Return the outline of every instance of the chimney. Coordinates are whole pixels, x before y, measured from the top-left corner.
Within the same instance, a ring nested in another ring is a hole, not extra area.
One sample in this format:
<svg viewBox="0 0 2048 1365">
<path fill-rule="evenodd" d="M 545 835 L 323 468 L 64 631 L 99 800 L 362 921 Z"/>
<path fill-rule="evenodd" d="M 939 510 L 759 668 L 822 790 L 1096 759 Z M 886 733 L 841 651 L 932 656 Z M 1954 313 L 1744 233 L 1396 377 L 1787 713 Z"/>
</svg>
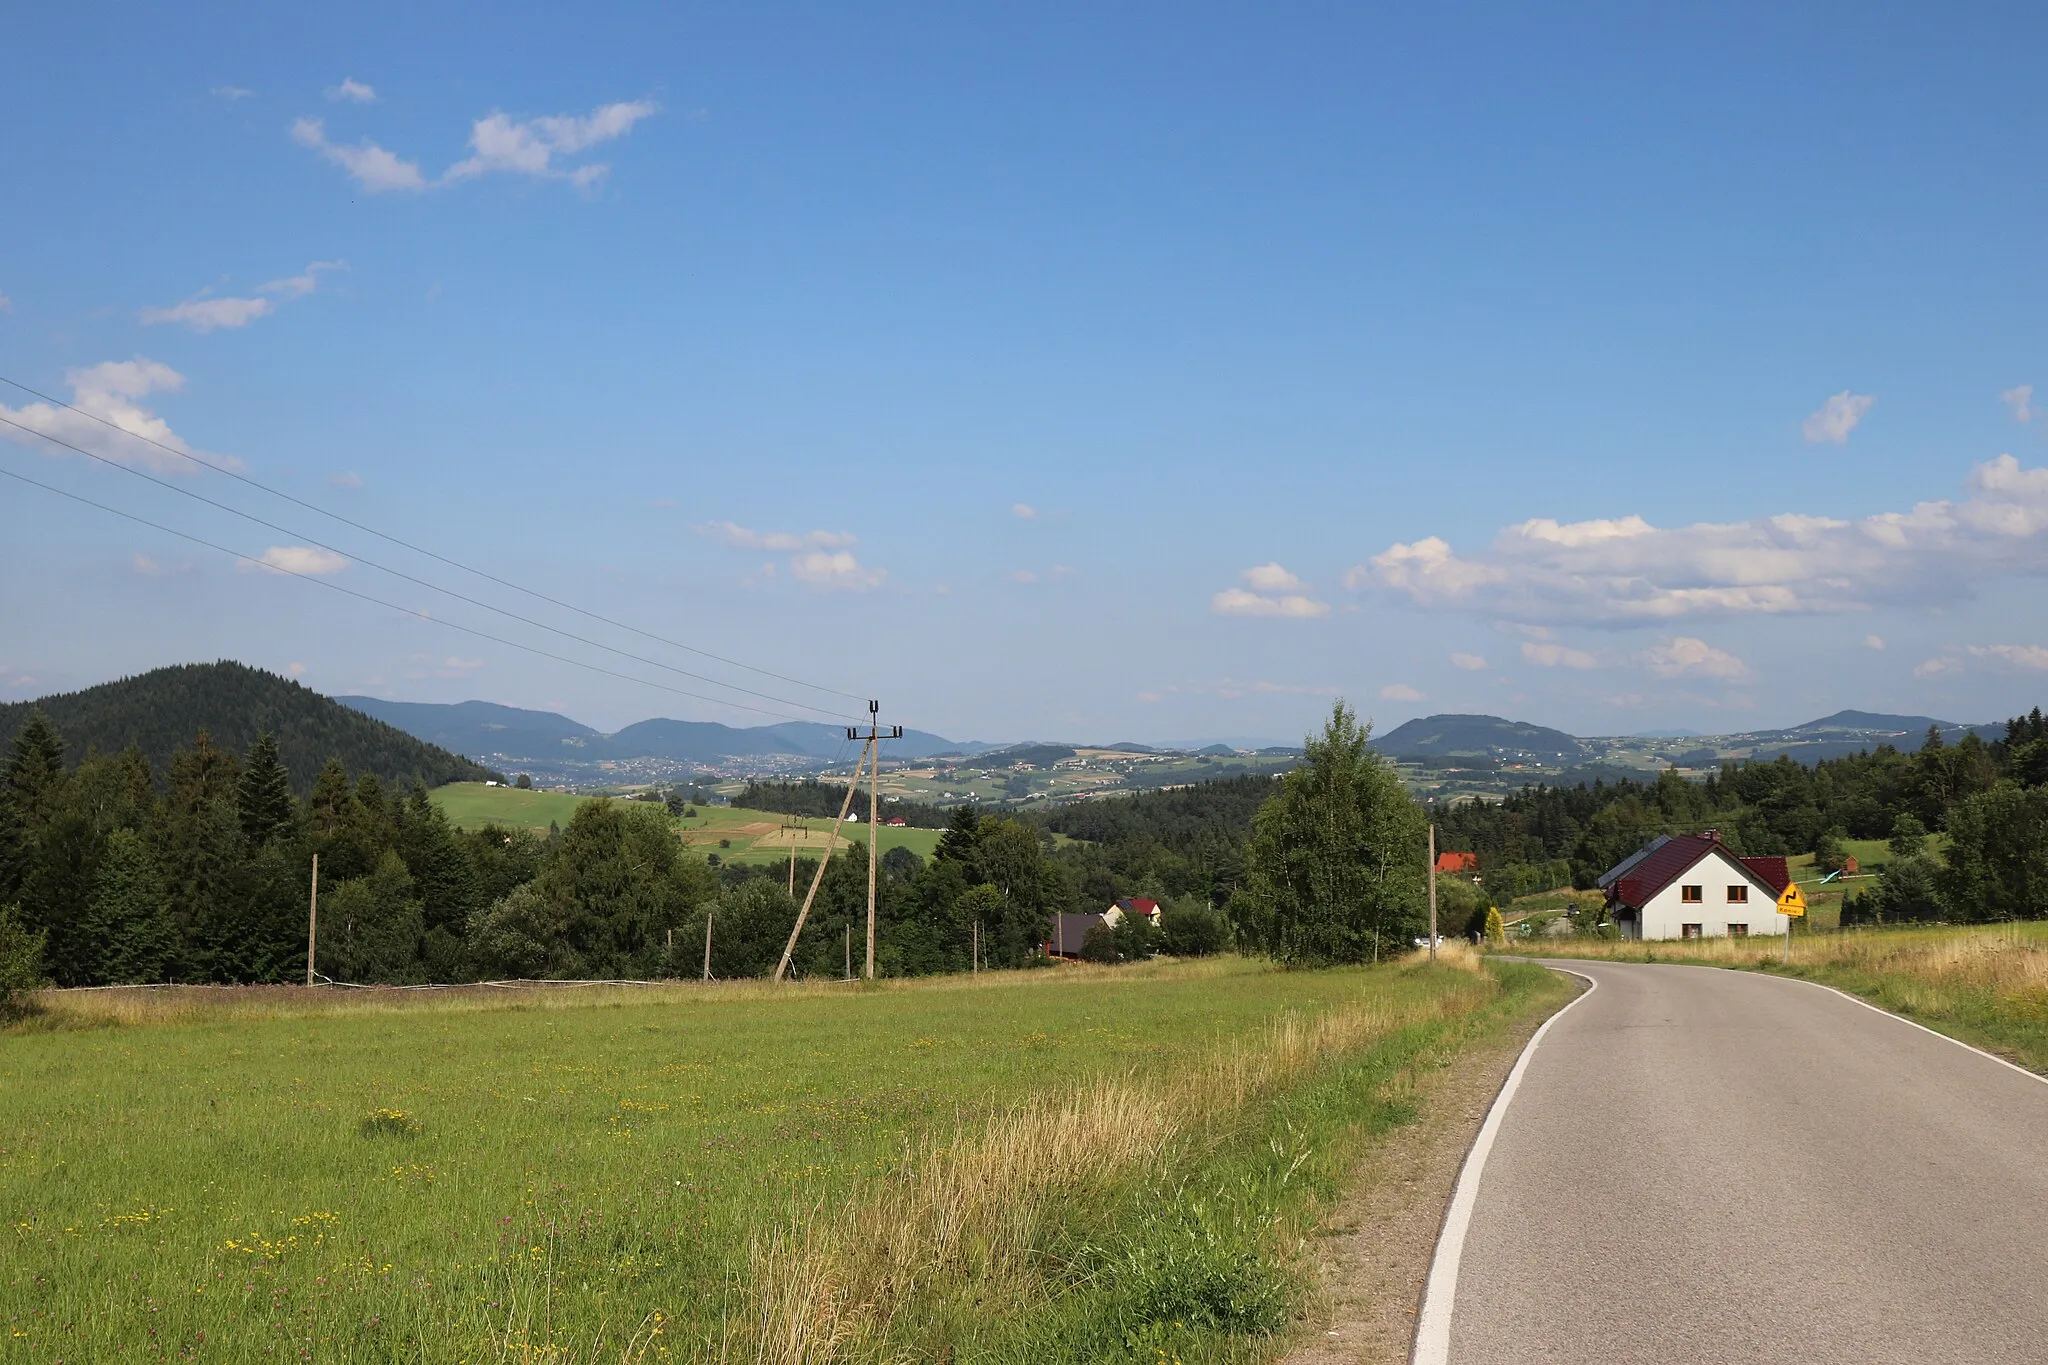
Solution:
<svg viewBox="0 0 2048 1365">
<path fill-rule="evenodd" d="M 1701 837 L 1713 843 L 1718 844 L 1722 842 L 1721 832 L 1717 829 L 1708 829 L 1701 832 Z"/>
</svg>

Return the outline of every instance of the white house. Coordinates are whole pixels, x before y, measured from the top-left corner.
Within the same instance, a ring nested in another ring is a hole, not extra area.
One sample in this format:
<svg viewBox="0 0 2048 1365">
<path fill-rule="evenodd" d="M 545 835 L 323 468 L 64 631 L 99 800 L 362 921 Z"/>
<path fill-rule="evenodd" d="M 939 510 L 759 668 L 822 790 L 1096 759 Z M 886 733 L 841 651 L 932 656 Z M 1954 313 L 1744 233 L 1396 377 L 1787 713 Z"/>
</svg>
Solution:
<svg viewBox="0 0 2048 1365">
<path fill-rule="evenodd" d="M 1776 910 L 1776 900 L 1791 880 L 1784 857 L 1737 857 L 1722 841 L 1718 831 L 1709 830 L 1697 835 L 1659 836 L 1603 875 L 1597 884 L 1606 892 L 1608 913 L 1625 939 L 1662 939 L 1785 934 L 1789 919 Z"/>
</svg>

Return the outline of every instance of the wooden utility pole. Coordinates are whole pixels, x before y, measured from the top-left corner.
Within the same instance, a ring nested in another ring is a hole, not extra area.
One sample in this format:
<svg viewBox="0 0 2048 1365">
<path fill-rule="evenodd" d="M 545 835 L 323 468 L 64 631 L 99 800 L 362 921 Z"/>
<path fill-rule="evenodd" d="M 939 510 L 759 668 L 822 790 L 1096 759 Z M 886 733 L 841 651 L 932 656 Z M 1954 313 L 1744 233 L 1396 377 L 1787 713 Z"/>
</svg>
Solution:
<svg viewBox="0 0 2048 1365">
<path fill-rule="evenodd" d="M 1437 958 L 1437 941 L 1438 935 L 1437 912 L 1436 862 L 1434 825 L 1432 820 L 1428 828 L 1428 846 L 1427 861 L 1429 924 L 1429 959 L 1433 964 Z"/>
<path fill-rule="evenodd" d="M 904 733 L 900 725 L 893 726 L 889 733 L 882 732 L 878 723 L 879 702 L 871 699 L 868 703 L 871 724 L 865 737 L 852 727 L 846 731 L 848 739 L 864 739 L 872 756 L 869 772 L 870 780 L 870 825 L 866 937 L 865 978 L 871 980 L 875 977 L 877 882 L 880 830 L 878 790 L 879 760 L 879 744 L 884 739 L 900 739 Z"/>
<path fill-rule="evenodd" d="M 844 979 L 848 981 L 852 980 L 850 947 L 851 939 L 851 921 L 845 926 L 844 943 L 845 964 L 844 969 Z"/>
<path fill-rule="evenodd" d="M 702 979 L 707 982 L 711 980 L 711 955 L 714 912 L 707 904 L 707 918 L 703 964 L 703 974 Z"/>
<path fill-rule="evenodd" d="M 978 974 L 979 962 L 979 923 L 978 919 L 973 922 L 973 932 L 971 961 L 972 965 L 971 971 Z"/>
<path fill-rule="evenodd" d="M 796 867 L 798 842 L 795 831 L 807 831 L 807 826 L 800 821 L 796 822 L 785 820 L 781 829 L 790 839 L 790 852 L 788 864 L 788 874 L 787 887 L 789 896 L 794 900 L 794 880 Z"/>
<path fill-rule="evenodd" d="M 834 820 L 826 846 L 775 973 L 774 980 L 780 982 L 785 978 L 798 938 L 817 895 L 838 839 L 839 828 L 845 820 L 858 787 L 861 773 L 876 745 L 872 740 L 863 749 L 861 757 L 850 779 L 841 808 Z M 856 737 L 849 728 L 849 738 Z"/>
<path fill-rule="evenodd" d="M 318 872 L 318 852 L 312 855 L 311 889 L 309 905 L 308 947 L 306 969 L 306 985 L 310 987 L 315 984 L 315 964 L 317 929 Z"/>
</svg>

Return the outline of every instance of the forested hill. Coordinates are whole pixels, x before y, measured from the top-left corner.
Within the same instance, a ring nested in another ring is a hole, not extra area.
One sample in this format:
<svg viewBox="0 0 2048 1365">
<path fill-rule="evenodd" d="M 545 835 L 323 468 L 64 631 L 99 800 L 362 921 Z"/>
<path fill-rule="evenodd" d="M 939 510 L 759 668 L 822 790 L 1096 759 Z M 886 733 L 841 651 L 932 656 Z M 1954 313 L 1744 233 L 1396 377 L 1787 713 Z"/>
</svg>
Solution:
<svg viewBox="0 0 2048 1365">
<path fill-rule="evenodd" d="M 482 766 L 329 699 L 292 680 L 232 661 L 167 667 L 79 691 L 22 703 L 0 704 L 0 749 L 13 739 L 35 707 L 40 707 L 65 739 L 68 761 L 75 763 L 90 749 L 112 754 L 135 742 L 156 772 L 167 772 L 172 751 L 189 746 L 201 728 L 209 731 L 216 743 L 237 753 L 246 752 L 262 732 L 274 733 L 294 790 L 303 795 L 326 760 L 337 757 L 352 773 L 373 773 L 388 783 L 475 781 L 489 775 Z"/>
</svg>

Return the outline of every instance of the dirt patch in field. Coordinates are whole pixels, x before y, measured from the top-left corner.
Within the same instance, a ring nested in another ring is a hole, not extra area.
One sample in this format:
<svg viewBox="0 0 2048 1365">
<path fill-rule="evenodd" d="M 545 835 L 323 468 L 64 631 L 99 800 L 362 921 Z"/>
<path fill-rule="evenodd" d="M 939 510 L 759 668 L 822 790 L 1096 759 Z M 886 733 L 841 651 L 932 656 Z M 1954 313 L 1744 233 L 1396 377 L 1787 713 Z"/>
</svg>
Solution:
<svg viewBox="0 0 2048 1365">
<path fill-rule="evenodd" d="M 1420 1112 L 1418 1120 L 1395 1130 L 1368 1152 L 1356 1174 L 1356 1185 L 1318 1232 L 1321 1288 L 1298 1338 L 1278 1365 L 1400 1365 L 1409 1360 L 1419 1307 L 1439 1231 L 1459 1169 L 1493 1101 L 1529 1037 L 1553 1011 L 1538 1010 L 1494 1040 L 1461 1055 L 1454 1064 L 1418 1079 L 1415 1096 Z"/>
</svg>

